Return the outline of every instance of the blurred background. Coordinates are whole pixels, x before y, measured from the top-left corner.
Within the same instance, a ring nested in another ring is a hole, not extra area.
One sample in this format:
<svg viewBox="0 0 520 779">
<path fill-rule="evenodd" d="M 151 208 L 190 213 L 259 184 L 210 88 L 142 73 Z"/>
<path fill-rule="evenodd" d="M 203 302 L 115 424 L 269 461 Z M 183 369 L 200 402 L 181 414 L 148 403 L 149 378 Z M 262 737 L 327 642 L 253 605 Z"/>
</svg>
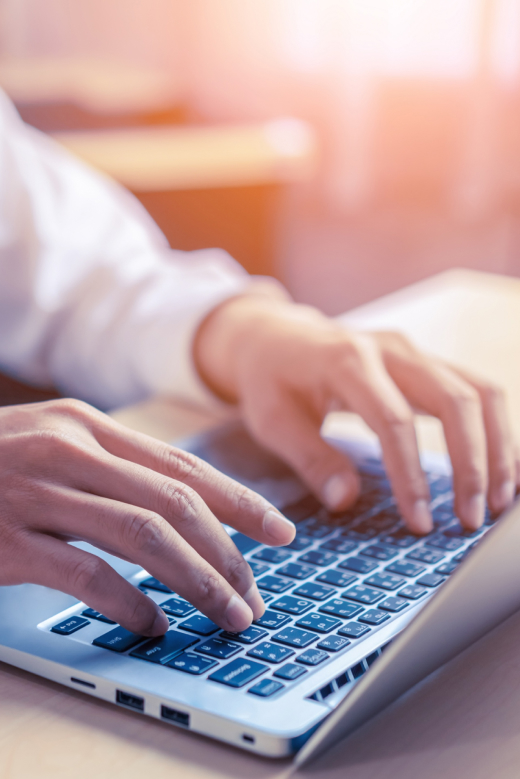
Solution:
<svg viewBox="0 0 520 779">
<path fill-rule="evenodd" d="M 250 271 L 278 275 L 296 298 L 335 314 L 454 265 L 520 276 L 520 0 L 121 0 L 0 0 L 0 83 L 11 96 L 26 121 L 50 133 L 76 153 L 128 186 L 157 220 L 173 247 L 187 249 L 219 245 L 229 250 Z"/>
</svg>

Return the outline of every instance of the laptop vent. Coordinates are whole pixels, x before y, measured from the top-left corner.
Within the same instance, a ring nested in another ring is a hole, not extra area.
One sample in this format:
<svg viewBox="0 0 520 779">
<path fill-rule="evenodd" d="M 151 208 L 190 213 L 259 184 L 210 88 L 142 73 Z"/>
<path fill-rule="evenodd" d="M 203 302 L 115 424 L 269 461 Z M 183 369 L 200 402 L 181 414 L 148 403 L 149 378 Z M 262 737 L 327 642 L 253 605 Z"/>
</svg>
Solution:
<svg viewBox="0 0 520 779">
<path fill-rule="evenodd" d="M 382 652 L 389 646 L 390 642 L 387 643 L 370 654 L 365 658 L 322 687 L 313 694 L 307 697 L 311 700 L 323 701 L 331 695 L 347 685 L 351 684 L 359 679 L 368 669 Z"/>
</svg>

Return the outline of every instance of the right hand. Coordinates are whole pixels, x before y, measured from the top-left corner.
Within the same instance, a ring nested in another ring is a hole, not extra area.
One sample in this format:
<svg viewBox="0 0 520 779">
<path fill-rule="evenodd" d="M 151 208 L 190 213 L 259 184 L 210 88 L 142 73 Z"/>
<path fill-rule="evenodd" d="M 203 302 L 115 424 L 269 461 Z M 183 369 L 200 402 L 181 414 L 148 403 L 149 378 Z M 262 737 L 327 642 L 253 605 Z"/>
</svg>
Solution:
<svg viewBox="0 0 520 779">
<path fill-rule="evenodd" d="M 220 523 L 223 522 L 267 545 L 289 544 L 296 528 L 262 497 L 215 470 L 195 456 L 128 429 L 84 403 L 72 399 L 0 408 L 0 586 L 31 582 L 67 592 L 134 633 L 156 637 L 169 629 L 165 613 L 146 595 L 123 578 L 105 561 L 65 542 L 82 540 L 143 567 L 227 631 L 240 632 L 263 613 L 265 606 L 254 581 L 252 571 Z"/>
</svg>

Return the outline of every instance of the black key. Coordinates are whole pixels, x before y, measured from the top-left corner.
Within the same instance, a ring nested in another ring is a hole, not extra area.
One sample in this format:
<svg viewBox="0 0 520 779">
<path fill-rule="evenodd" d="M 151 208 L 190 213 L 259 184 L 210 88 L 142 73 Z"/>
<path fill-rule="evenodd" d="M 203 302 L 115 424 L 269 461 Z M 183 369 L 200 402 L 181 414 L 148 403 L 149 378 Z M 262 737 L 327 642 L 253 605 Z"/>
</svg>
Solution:
<svg viewBox="0 0 520 779">
<path fill-rule="evenodd" d="M 449 561 L 442 564 L 435 569 L 435 573 L 437 573 L 445 576 L 450 575 L 457 569 L 458 563 L 453 561 Z"/>
<path fill-rule="evenodd" d="M 361 607 L 352 603 L 349 603 L 343 600 L 333 599 L 320 607 L 319 611 L 322 613 L 328 614 L 342 618 L 350 618 L 355 616 L 363 611 Z"/>
<path fill-rule="evenodd" d="M 211 638 L 196 647 L 195 651 L 219 659 L 227 659 L 237 653 L 241 648 L 239 645 L 225 640 L 221 638 Z"/>
<path fill-rule="evenodd" d="M 456 537 L 449 537 L 443 534 L 439 534 L 431 537 L 425 541 L 427 546 L 435 547 L 447 551 L 455 551 L 463 546 L 465 542 L 461 539 Z"/>
<path fill-rule="evenodd" d="M 272 608 L 284 612 L 297 615 L 303 614 L 313 606 L 313 603 L 302 599 L 298 599 L 291 596 L 286 596 L 279 599 L 272 604 Z M 260 624 L 258 620 L 256 624 Z"/>
<path fill-rule="evenodd" d="M 333 569 L 325 571 L 316 578 L 316 582 L 321 582 L 332 585 L 336 587 L 344 587 L 356 581 L 357 577 L 347 573 Z"/>
<path fill-rule="evenodd" d="M 444 555 L 439 551 L 433 549 L 429 549 L 425 547 L 421 547 L 414 550 L 406 555 L 407 558 L 417 560 L 424 563 L 429 564 L 435 564 L 439 562 L 444 558 Z"/>
<path fill-rule="evenodd" d="M 281 568 L 277 569 L 276 574 L 300 580 L 308 578 L 316 573 L 316 569 L 308 565 L 304 565 L 296 563 L 289 563 Z"/>
<path fill-rule="evenodd" d="M 87 607 L 82 613 L 83 616 L 87 617 L 109 624 L 117 624 L 116 622 L 108 618 L 99 612 Z"/>
<path fill-rule="evenodd" d="M 239 633 L 233 633 L 225 631 L 221 632 L 221 636 L 226 639 L 249 645 L 255 643 L 268 635 L 268 632 L 258 627 L 251 626 Z"/>
<path fill-rule="evenodd" d="M 310 598 L 314 600 L 320 601 L 324 600 L 331 595 L 334 594 L 334 589 L 314 582 L 308 582 L 303 584 L 293 591 L 293 595 Z"/>
<path fill-rule="evenodd" d="M 410 599 L 415 600 L 423 596 L 427 591 L 427 589 L 414 584 L 409 584 L 402 590 L 397 594 L 401 597 Z"/>
<path fill-rule="evenodd" d="M 373 588 L 360 585 L 357 585 L 342 593 L 341 597 L 345 598 L 369 605 L 374 603 L 381 599 L 384 595 L 380 591 Z"/>
<path fill-rule="evenodd" d="M 197 643 L 198 639 L 190 635 L 183 634 L 176 631 L 169 631 L 160 637 L 147 642 L 145 644 L 131 652 L 131 656 L 159 664 L 165 664 L 174 657 L 178 655 L 192 645 Z"/>
<path fill-rule="evenodd" d="M 321 544 L 319 548 L 323 550 L 327 550 L 341 554 L 348 554 L 356 549 L 357 545 L 354 541 L 349 540 L 342 538 L 333 538 Z"/>
<path fill-rule="evenodd" d="M 318 638 L 317 634 L 295 628 L 288 627 L 273 636 L 273 640 L 287 645 L 292 647 L 301 648 L 307 646 Z"/>
<path fill-rule="evenodd" d="M 438 586 L 445 581 L 444 577 L 443 577 L 438 574 L 433 573 L 431 574 L 427 574 L 423 576 L 417 580 L 417 584 L 427 587 L 433 588 Z"/>
<path fill-rule="evenodd" d="M 360 554 L 366 556 L 385 561 L 391 559 L 397 555 L 396 550 L 391 548 L 380 545 L 372 545 L 361 551 Z"/>
<path fill-rule="evenodd" d="M 371 629 L 357 622 L 350 622 L 343 626 L 338 632 L 339 635 L 345 636 L 351 639 L 356 639 L 364 635 Z"/>
<path fill-rule="evenodd" d="M 178 656 L 166 664 L 169 667 L 194 675 L 200 675 L 217 665 L 216 661 L 208 657 L 204 657 L 190 652 L 186 652 Z"/>
<path fill-rule="evenodd" d="M 339 564 L 339 568 L 351 570 L 361 574 L 365 574 L 370 572 L 376 568 L 377 564 L 359 557 L 351 557 Z"/>
<path fill-rule="evenodd" d="M 393 563 L 386 568 L 385 571 L 401 575 L 407 577 L 414 577 L 419 575 L 426 570 L 425 567 L 415 562 L 405 560 L 401 560 Z"/>
<path fill-rule="evenodd" d="M 293 663 L 289 663 L 274 671 L 273 676 L 286 680 L 291 681 L 307 673 L 307 671 L 299 666 L 298 666 Z"/>
<path fill-rule="evenodd" d="M 376 626 L 389 619 L 389 614 L 379 610 L 374 609 L 370 609 L 361 616 L 360 615 L 359 620 L 368 624 Z"/>
<path fill-rule="evenodd" d="M 249 563 L 254 576 L 256 577 L 261 575 L 269 571 L 269 566 L 251 560 Z"/>
<path fill-rule="evenodd" d="M 268 697 L 279 691 L 284 688 L 284 685 L 272 679 L 263 679 L 258 682 L 252 687 L 247 692 L 261 697 Z"/>
<path fill-rule="evenodd" d="M 324 638 L 317 644 L 317 648 L 329 651 L 330 652 L 337 652 L 339 651 L 351 643 L 348 639 L 341 637 L 337 635 L 329 635 Z"/>
<path fill-rule="evenodd" d="M 378 608 L 382 609 L 389 612 L 396 613 L 401 611 L 409 605 L 408 601 L 407 601 L 400 597 L 392 597 L 385 598 L 385 600 L 378 604 Z"/>
<path fill-rule="evenodd" d="M 297 626 L 303 628 L 315 631 L 319 633 L 329 633 L 337 627 L 341 625 L 341 620 L 328 617 L 314 612 L 300 618 L 296 623 Z"/>
<path fill-rule="evenodd" d="M 124 652 L 133 647 L 138 643 L 144 640 L 143 636 L 137 635 L 121 627 L 118 627 L 93 640 L 94 645 L 114 651 L 119 653 Z"/>
<path fill-rule="evenodd" d="M 255 548 L 261 545 L 261 542 L 254 540 L 247 536 L 241 533 L 237 532 L 231 536 L 231 538 L 239 550 L 243 555 Z"/>
<path fill-rule="evenodd" d="M 51 628 L 51 632 L 63 635 L 70 635 L 90 624 L 89 620 L 79 616 L 73 616 L 55 625 Z"/>
<path fill-rule="evenodd" d="M 150 589 L 170 594 L 174 592 L 171 589 L 154 577 L 149 577 L 139 583 L 139 587 Z"/>
<path fill-rule="evenodd" d="M 294 651 L 285 647 L 274 644 L 270 642 L 263 642 L 247 652 L 247 655 L 269 662 L 278 663 L 285 661 L 289 657 L 293 655 Z"/>
<path fill-rule="evenodd" d="M 279 564 L 283 563 L 293 555 L 284 549 L 268 547 L 265 547 L 254 554 L 252 558 L 275 564 Z"/>
<path fill-rule="evenodd" d="M 179 629 L 180 629 L 192 632 L 202 636 L 207 636 L 212 634 L 219 630 L 219 626 L 206 617 L 201 615 L 194 615 L 178 625 Z"/>
<path fill-rule="evenodd" d="M 270 629 L 277 629 L 288 623 L 291 619 L 284 614 L 269 610 L 266 610 L 263 615 L 258 619 L 253 624 Z"/>
<path fill-rule="evenodd" d="M 269 670 L 268 666 L 255 662 L 251 661 L 244 657 L 238 658 L 223 666 L 209 676 L 208 678 L 212 680 L 235 688 L 239 688 L 244 686 L 255 678 Z"/>
<path fill-rule="evenodd" d="M 167 615 L 171 615 L 179 617 L 187 616 L 195 611 L 195 609 L 191 604 L 186 601 L 175 598 L 173 598 L 159 605 Z"/>
<path fill-rule="evenodd" d="M 291 582 L 289 582 L 285 579 L 270 575 L 265 576 L 257 582 L 258 587 L 272 592 L 279 593 L 285 592 L 285 591 L 293 586 Z"/>
<path fill-rule="evenodd" d="M 364 584 L 373 586 L 388 590 L 394 590 L 406 583 L 404 578 L 384 572 L 373 574 L 373 575 L 364 581 Z"/>
<path fill-rule="evenodd" d="M 312 539 L 302 535 L 296 535 L 293 541 L 289 544 L 287 544 L 284 548 L 293 550 L 294 551 L 301 551 L 307 548 L 312 545 L 313 541 Z"/>
<path fill-rule="evenodd" d="M 306 563 L 317 566 L 328 566 L 334 564 L 338 560 L 337 556 L 329 552 L 316 550 L 311 550 L 302 555 L 298 559 L 299 562 Z"/>
<path fill-rule="evenodd" d="M 411 534 L 402 529 L 401 529 L 385 537 L 384 542 L 402 549 L 411 547 L 419 541 L 420 537 Z"/>
<path fill-rule="evenodd" d="M 329 656 L 325 651 L 318 649 L 309 649 L 299 655 L 296 659 L 296 662 L 311 666 L 315 666 L 323 662 L 329 658 Z"/>
</svg>

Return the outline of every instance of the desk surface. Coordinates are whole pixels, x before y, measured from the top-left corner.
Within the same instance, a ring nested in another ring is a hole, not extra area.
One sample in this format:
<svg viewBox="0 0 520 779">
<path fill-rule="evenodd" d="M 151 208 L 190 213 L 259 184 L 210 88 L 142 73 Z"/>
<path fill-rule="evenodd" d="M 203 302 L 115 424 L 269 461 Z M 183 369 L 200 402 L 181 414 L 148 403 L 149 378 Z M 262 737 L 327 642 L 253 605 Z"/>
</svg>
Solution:
<svg viewBox="0 0 520 779">
<path fill-rule="evenodd" d="M 458 779 L 470 776 L 474 779 L 516 779 L 520 772 L 520 617 L 519 613 L 428 679 L 309 768 L 308 773 L 318 779 Z M 0 663 L 0 779 L 113 779 L 117 777 L 132 779 L 179 777 L 183 779 L 279 779 L 292 775 L 291 763 L 260 759 L 92 699 Z M 347 318 L 355 326 L 399 329 L 410 334 L 422 346 L 501 382 L 508 390 L 515 430 L 520 431 L 520 367 L 517 355 L 520 344 L 520 281 L 468 272 L 452 272 L 420 284 L 351 313 Z M 167 440 L 204 427 L 228 413 L 205 414 L 176 406 L 165 400 L 158 400 L 117 412 L 114 416 L 135 428 Z M 420 432 L 424 446 L 443 448 L 437 425 L 426 420 Z M 327 423 L 360 436 L 361 428 L 352 417 L 333 417 Z"/>
</svg>

